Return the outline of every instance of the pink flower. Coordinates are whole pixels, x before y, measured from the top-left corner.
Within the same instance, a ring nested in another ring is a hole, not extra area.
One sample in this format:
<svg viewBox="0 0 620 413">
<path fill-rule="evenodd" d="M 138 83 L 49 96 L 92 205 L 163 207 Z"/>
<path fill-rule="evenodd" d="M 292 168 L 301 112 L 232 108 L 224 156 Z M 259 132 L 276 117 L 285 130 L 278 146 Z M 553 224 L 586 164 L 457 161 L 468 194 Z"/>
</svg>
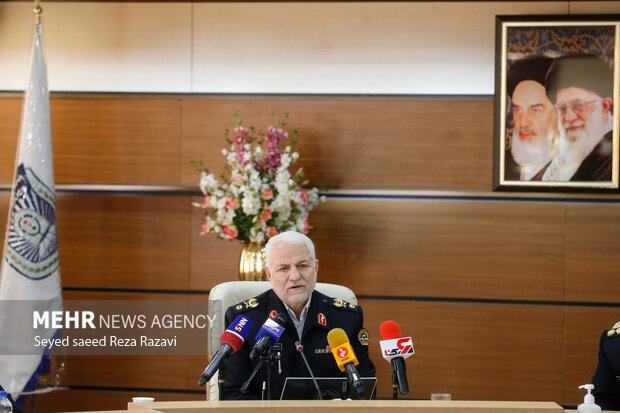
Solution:
<svg viewBox="0 0 620 413">
<path fill-rule="evenodd" d="M 266 209 L 261 212 L 259 220 L 260 220 L 261 224 L 263 224 L 267 222 L 272 216 L 272 211 L 268 209 Z"/>
<path fill-rule="evenodd" d="M 265 189 L 261 194 L 261 198 L 264 200 L 269 200 L 273 199 L 274 195 L 273 191 L 269 189 Z"/>
<path fill-rule="evenodd" d="M 201 208 L 207 208 L 210 195 L 205 195 L 203 201 L 201 203 Z"/>
<path fill-rule="evenodd" d="M 268 238 L 270 238 L 278 234 L 278 233 L 277 229 L 271 226 L 268 226 L 267 228 L 267 232 Z"/>
<path fill-rule="evenodd" d="M 225 225 L 222 225 L 222 229 L 224 233 L 228 236 L 233 239 L 237 238 L 237 229 L 233 226 L 230 227 Z"/>
<path fill-rule="evenodd" d="M 243 183 L 243 177 L 239 175 L 235 175 L 237 176 L 232 177 L 230 182 L 232 183 L 230 184 L 242 185 Z"/>
<path fill-rule="evenodd" d="M 303 230 L 303 234 L 306 235 L 308 234 L 310 230 L 310 226 L 309 219 L 306 219 L 304 222 Z"/>
<path fill-rule="evenodd" d="M 298 191 L 298 195 L 304 205 L 305 204 L 308 202 L 308 194 L 304 191 Z"/>
<path fill-rule="evenodd" d="M 235 198 L 228 198 L 225 203 L 225 207 L 230 210 L 234 210 L 238 208 L 239 206 L 238 200 Z"/>
</svg>

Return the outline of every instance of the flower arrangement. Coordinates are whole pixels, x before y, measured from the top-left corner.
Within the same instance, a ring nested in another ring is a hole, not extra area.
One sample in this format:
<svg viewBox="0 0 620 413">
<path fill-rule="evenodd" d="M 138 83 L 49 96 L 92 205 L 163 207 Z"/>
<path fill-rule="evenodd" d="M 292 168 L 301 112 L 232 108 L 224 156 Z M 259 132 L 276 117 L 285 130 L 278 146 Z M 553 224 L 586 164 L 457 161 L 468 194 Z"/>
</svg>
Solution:
<svg viewBox="0 0 620 413">
<path fill-rule="evenodd" d="M 223 239 L 247 241 L 263 244 L 268 238 L 287 230 L 294 230 L 307 234 L 313 229 L 309 222 L 309 213 L 320 201 L 324 201 L 326 197 L 320 197 L 318 188 L 306 190 L 302 187 L 308 183 L 304 178 L 303 168 L 299 168 L 292 176 L 288 169 L 299 158 L 299 154 L 294 148 L 297 142 L 297 131 L 293 130 L 291 136 L 285 129 L 287 112 L 282 120 L 272 111 L 276 126 L 269 125 L 266 133 L 256 130 L 253 126 L 244 127 L 238 110 L 235 114 L 235 127 L 232 134 L 227 128 L 225 134 L 229 149 L 223 149 L 222 154 L 227 158 L 227 165 L 219 180 L 205 167 L 203 161 L 192 161 L 200 175 L 200 188 L 204 196 L 203 201 L 192 205 L 205 211 L 201 234 L 212 233 Z"/>
</svg>

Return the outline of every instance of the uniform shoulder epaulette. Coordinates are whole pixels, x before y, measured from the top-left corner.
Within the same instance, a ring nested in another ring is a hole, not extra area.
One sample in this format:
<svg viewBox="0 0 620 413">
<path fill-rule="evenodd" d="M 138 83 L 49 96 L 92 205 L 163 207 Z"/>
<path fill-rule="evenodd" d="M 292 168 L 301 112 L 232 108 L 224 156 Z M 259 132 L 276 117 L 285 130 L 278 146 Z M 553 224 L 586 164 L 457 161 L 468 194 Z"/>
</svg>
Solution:
<svg viewBox="0 0 620 413">
<path fill-rule="evenodd" d="M 620 336 L 620 322 L 617 322 L 611 329 L 607 331 L 606 337 L 609 338 L 613 337 Z"/>
<path fill-rule="evenodd" d="M 338 298 L 334 298 L 332 299 L 331 300 L 331 305 L 336 308 L 351 310 L 356 310 L 357 306 L 344 300 Z"/>
<path fill-rule="evenodd" d="M 233 308 L 235 313 L 237 314 L 249 311 L 254 309 L 258 307 L 266 302 L 266 300 L 262 300 L 263 302 L 257 298 L 255 297 L 250 299 L 249 299 L 234 305 L 231 307 Z"/>
</svg>

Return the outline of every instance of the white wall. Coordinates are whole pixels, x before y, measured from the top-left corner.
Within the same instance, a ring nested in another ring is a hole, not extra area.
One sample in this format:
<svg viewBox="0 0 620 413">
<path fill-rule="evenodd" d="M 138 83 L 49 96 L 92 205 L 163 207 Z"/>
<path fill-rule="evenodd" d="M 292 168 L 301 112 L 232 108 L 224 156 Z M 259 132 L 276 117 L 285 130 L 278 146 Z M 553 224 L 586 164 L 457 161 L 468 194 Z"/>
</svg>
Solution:
<svg viewBox="0 0 620 413">
<path fill-rule="evenodd" d="M 487 95 L 494 92 L 495 15 L 605 13 L 620 12 L 620 2 L 478 2 L 246 3 L 159 3 L 43 2 L 44 43 L 51 89 L 58 91 L 134 92 L 265 93 L 331 93 Z M 0 90 L 23 90 L 32 36 L 32 2 L 0 2 Z"/>
</svg>

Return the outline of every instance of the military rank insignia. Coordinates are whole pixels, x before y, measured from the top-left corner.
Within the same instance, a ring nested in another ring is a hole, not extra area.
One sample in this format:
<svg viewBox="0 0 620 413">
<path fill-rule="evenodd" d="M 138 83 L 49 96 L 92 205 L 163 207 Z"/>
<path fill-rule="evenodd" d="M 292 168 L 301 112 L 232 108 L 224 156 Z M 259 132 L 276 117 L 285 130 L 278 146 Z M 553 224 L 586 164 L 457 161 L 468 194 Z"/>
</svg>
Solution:
<svg viewBox="0 0 620 413">
<path fill-rule="evenodd" d="M 319 313 L 317 316 L 317 320 L 320 325 L 325 326 L 326 326 L 326 317 L 323 313 Z"/>
<path fill-rule="evenodd" d="M 255 298 L 251 298 L 251 299 L 244 302 L 246 308 L 254 308 L 258 306 L 258 300 Z"/>
<path fill-rule="evenodd" d="M 337 299 L 334 299 L 333 305 L 340 308 L 341 307 L 345 307 L 346 305 L 344 301 L 340 299 L 336 298 Z"/>
</svg>

